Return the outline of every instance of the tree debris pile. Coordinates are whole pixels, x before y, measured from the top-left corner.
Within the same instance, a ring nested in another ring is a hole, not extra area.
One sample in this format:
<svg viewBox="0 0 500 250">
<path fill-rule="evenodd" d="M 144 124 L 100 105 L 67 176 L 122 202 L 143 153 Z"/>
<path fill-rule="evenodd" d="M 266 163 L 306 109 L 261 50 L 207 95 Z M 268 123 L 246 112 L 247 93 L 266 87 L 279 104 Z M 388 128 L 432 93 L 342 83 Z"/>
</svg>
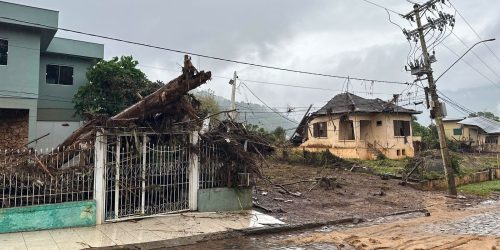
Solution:
<svg viewBox="0 0 500 250">
<path fill-rule="evenodd" d="M 93 167 L 92 160 L 81 154 L 81 148 L 92 150 L 98 132 L 110 128 L 118 128 L 128 131 L 136 131 L 142 127 L 159 133 L 166 132 L 197 131 L 201 126 L 202 120 L 198 117 L 199 102 L 187 92 L 200 86 L 211 79 L 211 72 L 198 71 L 191 62 L 191 58 L 186 55 L 184 59 L 183 73 L 151 94 L 143 98 L 138 102 L 112 117 L 100 116 L 95 116 L 74 132 L 52 151 L 41 155 L 25 147 L 0 154 L 0 171 L 7 172 L 28 170 L 44 172 L 48 174 L 68 169 L 61 167 L 78 159 L 85 159 L 73 164 L 68 167 Z"/>
<path fill-rule="evenodd" d="M 218 159 L 222 164 L 218 175 L 228 187 L 232 187 L 241 185 L 245 185 L 246 179 L 245 174 L 249 174 L 258 177 L 262 177 L 262 165 L 265 157 L 270 155 L 274 152 L 274 148 L 269 140 L 258 133 L 247 130 L 243 124 L 227 120 L 221 122 L 218 126 L 201 135 L 201 139 L 205 142 L 216 146 Z M 201 165 L 202 169 L 205 163 L 202 157 Z"/>
</svg>

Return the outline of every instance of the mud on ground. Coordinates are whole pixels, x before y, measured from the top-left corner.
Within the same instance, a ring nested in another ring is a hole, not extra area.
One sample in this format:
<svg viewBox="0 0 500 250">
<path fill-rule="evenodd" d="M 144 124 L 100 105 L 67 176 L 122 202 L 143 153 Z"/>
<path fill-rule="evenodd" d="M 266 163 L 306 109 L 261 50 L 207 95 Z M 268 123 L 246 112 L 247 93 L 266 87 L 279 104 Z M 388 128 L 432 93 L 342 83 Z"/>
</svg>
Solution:
<svg viewBox="0 0 500 250">
<path fill-rule="evenodd" d="M 268 177 L 273 184 L 282 184 L 291 193 L 301 192 L 300 198 L 282 191 L 282 188 L 274 186 L 264 180 L 257 182 L 255 198 L 260 205 L 273 211 L 267 213 L 287 223 L 291 224 L 309 222 L 331 220 L 349 217 L 373 218 L 397 212 L 424 208 L 423 195 L 430 193 L 413 189 L 409 187 L 399 185 L 400 180 L 382 180 L 381 177 L 363 173 L 352 172 L 337 168 L 302 165 L 294 165 L 278 162 L 269 162 L 269 166 L 264 167 L 264 175 Z M 335 179 L 331 188 L 322 186 L 312 181 L 317 177 L 325 177 Z M 295 182 L 300 182 L 295 184 L 285 185 Z"/>
</svg>

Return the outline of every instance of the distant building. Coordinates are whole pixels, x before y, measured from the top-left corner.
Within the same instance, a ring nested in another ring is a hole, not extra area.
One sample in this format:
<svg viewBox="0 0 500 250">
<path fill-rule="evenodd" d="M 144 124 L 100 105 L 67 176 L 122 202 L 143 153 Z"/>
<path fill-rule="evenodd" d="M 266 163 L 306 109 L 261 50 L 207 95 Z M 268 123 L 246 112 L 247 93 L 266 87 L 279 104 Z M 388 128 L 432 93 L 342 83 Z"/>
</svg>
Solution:
<svg viewBox="0 0 500 250">
<path fill-rule="evenodd" d="M 415 110 L 403 108 L 392 103 L 383 101 L 379 99 L 366 99 L 350 93 L 343 93 L 336 96 L 319 110 L 313 113 L 299 125 L 296 137 L 292 140 L 300 143 L 300 148 L 310 151 L 318 151 L 327 150 L 336 155 L 343 158 L 374 159 L 381 155 L 391 159 L 399 159 L 414 156 L 413 140 L 411 123 L 413 115 L 421 113 Z"/>
<path fill-rule="evenodd" d="M 500 152 L 500 122 L 484 117 L 479 116 L 475 117 L 452 119 L 446 119 L 443 121 L 445 129 L 445 133 L 448 139 L 470 145 L 475 150 L 489 152 Z"/>
<path fill-rule="evenodd" d="M 50 132 L 50 136 L 39 141 L 37 147 L 46 147 L 55 146 L 75 129 L 80 126 L 80 118 L 73 116 L 75 112 L 71 101 L 78 88 L 87 83 L 86 72 L 96 61 L 103 58 L 104 52 L 104 45 L 55 37 L 58 24 L 58 12 L 54 11 L 0 1 L 0 47 L 0 149 L 11 148 L 18 148 L 24 145 L 29 141 Z"/>
</svg>

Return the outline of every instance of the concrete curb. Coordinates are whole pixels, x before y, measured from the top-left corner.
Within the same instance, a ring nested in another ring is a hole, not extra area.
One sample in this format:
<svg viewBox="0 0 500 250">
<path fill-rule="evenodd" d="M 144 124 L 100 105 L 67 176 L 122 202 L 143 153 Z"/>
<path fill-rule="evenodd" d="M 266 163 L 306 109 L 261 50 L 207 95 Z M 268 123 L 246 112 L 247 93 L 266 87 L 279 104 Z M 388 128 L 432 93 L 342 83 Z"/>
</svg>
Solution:
<svg viewBox="0 0 500 250">
<path fill-rule="evenodd" d="M 340 219 L 321 222 L 315 222 L 299 224 L 272 226 L 256 228 L 236 229 L 220 232 L 211 233 L 189 236 L 165 240 L 125 245 L 107 247 L 97 248 L 91 248 L 94 249 L 139 249 L 143 250 L 150 249 L 163 249 L 172 247 L 185 246 L 211 240 L 219 240 L 237 237 L 245 236 L 269 234 L 296 231 L 335 225 L 350 224 L 358 224 L 367 221 L 366 219 L 354 217 Z M 393 213 L 379 217 L 379 218 L 414 213 L 423 213 L 428 217 L 430 214 L 427 209 L 419 209 L 417 210 L 410 210 Z"/>
</svg>

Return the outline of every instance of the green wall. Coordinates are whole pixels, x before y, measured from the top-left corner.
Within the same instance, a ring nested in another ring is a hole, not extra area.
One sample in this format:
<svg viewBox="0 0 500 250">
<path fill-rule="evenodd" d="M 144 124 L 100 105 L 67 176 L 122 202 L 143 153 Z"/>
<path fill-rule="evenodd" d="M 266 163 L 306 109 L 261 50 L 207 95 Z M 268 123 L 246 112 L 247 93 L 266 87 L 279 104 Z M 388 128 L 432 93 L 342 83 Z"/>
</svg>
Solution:
<svg viewBox="0 0 500 250">
<path fill-rule="evenodd" d="M 95 205 L 95 201 L 84 201 L 82 202 L 69 202 L 57 204 L 41 205 L 22 207 L 0 209 L 0 233 L 3 233 L 52 229 L 71 227 L 92 226 L 96 224 L 96 220 L 95 216 L 96 210 Z"/>
<path fill-rule="evenodd" d="M 97 59 L 93 59 L 69 56 L 65 55 L 49 53 L 44 53 L 40 56 L 39 83 L 39 91 L 40 97 L 38 101 L 38 121 L 80 121 L 79 117 L 74 117 L 73 103 L 71 101 L 74 95 L 77 91 L 79 87 L 87 83 L 86 74 L 87 71 Z M 73 85 L 46 84 L 46 64 L 52 64 L 73 67 Z"/>
<path fill-rule="evenodd" d="M 201 212 L 234 211 L 247 210 L 252 208 L 252 188 L 213 188 L 211 189 L 202 189 L 198 190 L 198 211 Z"/>
</svg>

